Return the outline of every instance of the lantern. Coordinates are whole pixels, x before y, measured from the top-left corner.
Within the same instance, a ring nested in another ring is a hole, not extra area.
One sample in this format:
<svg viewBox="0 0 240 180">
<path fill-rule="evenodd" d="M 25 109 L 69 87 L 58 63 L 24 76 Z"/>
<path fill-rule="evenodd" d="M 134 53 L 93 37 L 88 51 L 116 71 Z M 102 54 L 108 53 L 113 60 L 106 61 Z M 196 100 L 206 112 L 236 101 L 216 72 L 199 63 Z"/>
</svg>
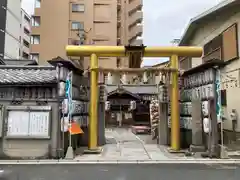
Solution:
<svg viewBox="0 0 240 180">
<path fill-rule="evenodd" d="M 136 108 L 136 101 L 130 101 L 130 110 L 135 110 Z"/>
<path fill-rule="evenodd" d="M 111 102 L 107 101 L 105 103 L 105 111 L 109 111 L 110 109 L 110 103 Z"/>
</svg>

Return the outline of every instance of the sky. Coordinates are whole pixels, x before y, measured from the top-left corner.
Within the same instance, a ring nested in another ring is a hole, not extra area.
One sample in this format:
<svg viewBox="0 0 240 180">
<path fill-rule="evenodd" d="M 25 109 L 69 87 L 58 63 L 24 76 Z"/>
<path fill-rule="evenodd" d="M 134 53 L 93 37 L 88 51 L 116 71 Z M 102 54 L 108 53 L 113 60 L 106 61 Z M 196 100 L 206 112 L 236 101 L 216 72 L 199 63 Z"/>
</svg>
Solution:
<svg viewBox="0 0 240 180">
<path fill-rule="evenodd" d="M 171 41 L 174 39 L 179 39 L 182 35 L 191 18 L 192 18 L 205 11 L 218 3 L 223 0 L 143 0 L 143 11 L 144 15 L 143 26 L 143 39 L 144 45 L 151 46 L 167 46 L 171 45 Z M 33 14 L 34 0 L 22 0 L 22 6 L 29 14 Z M 154 65 L 163 61 L 167 59 L 155 58 L 145 58 L 143 62 L 144 66 Z"/>
</svg>

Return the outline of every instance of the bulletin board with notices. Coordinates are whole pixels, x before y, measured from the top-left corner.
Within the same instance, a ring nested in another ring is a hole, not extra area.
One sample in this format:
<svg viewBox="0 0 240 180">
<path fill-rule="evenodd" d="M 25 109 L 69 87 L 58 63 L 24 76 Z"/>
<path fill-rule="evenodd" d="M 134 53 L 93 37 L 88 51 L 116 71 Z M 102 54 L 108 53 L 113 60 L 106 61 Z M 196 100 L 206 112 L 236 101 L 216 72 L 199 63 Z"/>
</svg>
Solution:
<svg viewBox="0 0 240 180">
<path fill-rule="evenodd" d="M 50 138 L 50 111 L 44 111 L 28 110 L 20 109 L 16 110 L 12 109 L 14 110 L 8 110 L 7 117 L 7 131 L 6 133 L 7 137 L 22 138 L 26 137 L 43 138 Z"/>
</svg>

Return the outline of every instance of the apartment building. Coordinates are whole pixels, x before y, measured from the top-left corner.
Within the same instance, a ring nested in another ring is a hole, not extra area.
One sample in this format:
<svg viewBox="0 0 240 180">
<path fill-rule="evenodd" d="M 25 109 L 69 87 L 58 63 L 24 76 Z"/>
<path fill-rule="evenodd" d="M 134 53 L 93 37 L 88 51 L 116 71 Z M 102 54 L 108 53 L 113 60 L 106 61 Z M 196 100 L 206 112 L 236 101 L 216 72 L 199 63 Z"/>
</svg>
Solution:
<svg viewBox="0 0 240 180">
<path fill-rule="evenodd" d="M 141 24 L 143 15 L 141 10 L 142 8 L 142 0 L 115 0 L 117 1 L 109 0 L 67 0 L 63 1 L 49 0 L 35 0 L 35 12 L 32 18 L 31 48 L 30 48 L 32 58 L 39 60 L 39 64 L 45 64 L 47 60 L 51 59 L 57 56 L 61 56 L 63 58 L 68 58 L 66 56 L 65 47 L 67 44 L 72 45 L 92 44 L 99 45 L 113 45 L 142 44 L 142 40 L 138 38 L 142 36 L 142 26 Z M 130 66 L 128 59 L 118 59 L 114 57 L 104 58 L 106 57 L 99 57 L 99 65 L 106 67 Z M 89 64 L 89 58 L 84 58 L 84 67 L 87 68 Z"/>
<path fill-rule="evenodd" d="M 20 40 L 19 41 L 20 34 L 21 14 L 21 0 L 0 0 L 0 58 L 11 59 L 17 59 L 19 58 L 19 54 Z"/>
<path fill-rule="evenodd" d="M 31 16 L 28 15 L 25 11 L 26 10 L 21 9 L 21 24 L 20 41 L 20 57 L 23 59 L 30 59 L 30 43 L 31 21 Z"/>
</svg>

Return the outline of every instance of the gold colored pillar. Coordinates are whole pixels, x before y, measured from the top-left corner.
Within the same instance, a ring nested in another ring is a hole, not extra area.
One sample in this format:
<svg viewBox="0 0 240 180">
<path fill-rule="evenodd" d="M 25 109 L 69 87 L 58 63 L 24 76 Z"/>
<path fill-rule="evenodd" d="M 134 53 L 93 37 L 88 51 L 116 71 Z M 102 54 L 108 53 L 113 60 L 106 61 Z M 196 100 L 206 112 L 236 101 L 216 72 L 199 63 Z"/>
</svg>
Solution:
<svg viewBox="0 0 240 180">
<path fill-rule="evenodd" d="M 97 145 L 97 140 L 98 134 L 97 136 L 98 130 L 97 126 L 98 124 L 98 58 L 96 54 L 92 54 L 91 56 L 90 63 L 91 74 L 90 75 L 90 113 L 89 132 L 89 150 L 95 150 L 98 148 Z"/>
<path fill-rule="evenodd" d="M 179 97 L 178 78 L 178 72 L 172 72 L 171 77 L 172 84 L 171 97 L 171 148 L 176 151 L 180 150 L 180 122 L 179 103 Z M 176 55 L 172 55 L 171 58 L 171 68 L 175 68 L 177 69 L 179 68 L 178 56 Z"/>
</svg>

